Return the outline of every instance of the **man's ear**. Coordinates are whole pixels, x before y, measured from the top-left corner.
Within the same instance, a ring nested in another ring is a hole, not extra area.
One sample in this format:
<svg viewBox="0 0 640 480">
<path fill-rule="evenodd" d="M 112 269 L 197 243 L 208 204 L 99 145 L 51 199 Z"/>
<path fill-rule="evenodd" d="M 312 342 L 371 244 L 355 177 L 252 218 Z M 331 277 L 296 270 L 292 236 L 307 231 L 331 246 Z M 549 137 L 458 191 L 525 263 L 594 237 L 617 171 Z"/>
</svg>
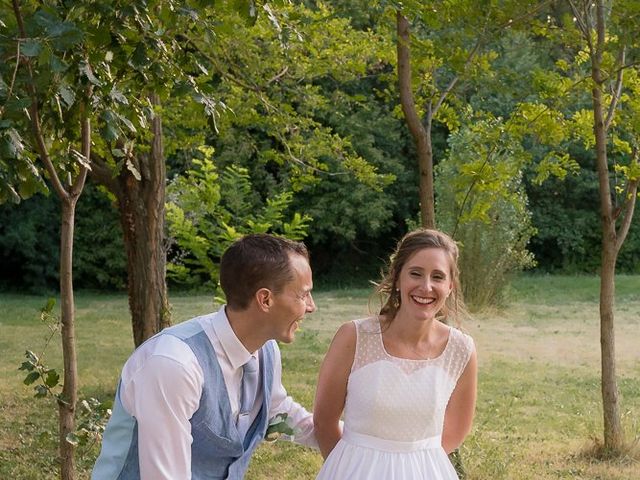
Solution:
<svg viewBox="0 0 640 480">
<path fill-rule="evenodd" d="M 259 309 L 264 312 L 268 312 L 273 304 L 273 294 L 269 289 L 265 288 L 261 288 L 256 292 L 255 296 Z"/>
</svg>

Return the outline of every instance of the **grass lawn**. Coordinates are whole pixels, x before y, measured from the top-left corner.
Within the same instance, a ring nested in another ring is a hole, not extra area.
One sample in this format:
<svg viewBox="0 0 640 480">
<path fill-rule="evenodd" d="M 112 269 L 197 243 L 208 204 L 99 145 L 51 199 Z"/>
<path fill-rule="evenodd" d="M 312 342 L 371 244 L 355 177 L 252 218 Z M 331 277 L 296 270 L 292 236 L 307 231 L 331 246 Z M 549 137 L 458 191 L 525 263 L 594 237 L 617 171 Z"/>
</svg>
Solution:
<svg viewBox="0 0 640 480">
<path fill-rule="evenodd" d="M 478 406 L 474 430 L 461 449 L 469 480 L 525 479 L 572 479 L 625 480 L 640 479 L 640 463 L 631 457 L 609 461 L 596 461 L 585 453 L 603 436 L 599 378 L 598 278 L 592 277 L 524 276 L 515 281 L 509 293 L 509 303 L 503 309 L 478 313 L 465 327 L 477 342 L 480 369 Z M 48 329 L 38 320 L 38 310 L 47 300 L 43 297 L 0 294 L 0 479 L 56 479 L 56 407 L 51 401 L 33 398 L 31 388 L 21 384 L 25 374 L 17 369 L 27 348 L 40 353 Z M 77 336 L 81 397 L 112 398 L 121 366 L 133 349 L 126 295 L 81 294 L 77 295 Z M 320 291 L 315 294 L 318 311 L 306 319 L 295 343 L 282 346 L 285 386 L 305 407 L 312 408 L 317 372 L 332 335 L 341 323 L 368 314 L 369 289 Z M 620 276 L 617 285 L 616 321 L 618 376 L 622 402 L 623 422 L 629 440 L 640 442 L 640 276 Z M 283 442 L 262 445 L 256 452 L 247 479 L 313 479 L 321 464 L 320 454 L 305 448 Z M 211 299 L 205 296 L 171 296 L 175 323 L 214 309 Z M 79 478 L 87 478 L 98 449 L 93 447 L 78 461 Z M 56 337 L 46 352 L 46 363 L 61 370 L 60 347 Z"/>
</svg>

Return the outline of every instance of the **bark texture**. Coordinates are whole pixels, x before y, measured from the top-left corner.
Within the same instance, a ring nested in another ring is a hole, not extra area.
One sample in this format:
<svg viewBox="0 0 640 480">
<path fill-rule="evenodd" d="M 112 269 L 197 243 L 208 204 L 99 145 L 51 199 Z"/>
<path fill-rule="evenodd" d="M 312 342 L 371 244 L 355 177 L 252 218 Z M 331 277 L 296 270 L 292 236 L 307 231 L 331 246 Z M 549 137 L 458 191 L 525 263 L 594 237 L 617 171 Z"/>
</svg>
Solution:
<svg viewBox="0 0 640 480">
<path fill-rule="evenodd" d="M 151 123 L 151 142 L 149 154 L 130 154 L 124 167 L 115 175 L 112 169 L 103 159 L 96 156 L 92 158 L 94 167 L 91 173 L 94 179 L 108 188 L 116 197 L 127 258 L 128 294 L 134 342 L 136 347 L 170 324 L 170 312 L 166 284 L 165 205 L 166 168 L 163 147 L 162 123 L 160 116 L 156 113 Z M 152 105 L 160 105 L 157 96 L 153 95 L 149 97 Z"/>
<path fill-rule="evenodd" d="M 61 311 L 61 331 L 64 369 L 63 376 L 63 386 L 61 398 L 58 402 L 59 416 L 59 448 L 61 471 L 61 479 L 66 480 L 71 480 L 75 479 L 74 445 L 67 441 L 67 435 L 75 431 L 75 419 L 78 385 L 76 344 L 75 333 L 75 313 L 72 274 L 73 241 L 75 221 L 75 210 L 78 196 L 67 196 L 61 201 L 62 209 L 60 247 L 60 289 Z"/>
<path fill-rule="evenodd" d="M 397 51 L 399 90 L 402 109 L 410 132 L 414 140 L 418 157 L 420 207 L 421 223 L 424 228 L 435 228 L 435 202 L 433 172 L 433 154 L 431 136 L 431 126 L 433 113 L 429 103 L 425 124 L 423 125 L 416 108 L 412 90 L 411 73 L 409 22 L 403 14 L 397 11 Z"/>
</svg>

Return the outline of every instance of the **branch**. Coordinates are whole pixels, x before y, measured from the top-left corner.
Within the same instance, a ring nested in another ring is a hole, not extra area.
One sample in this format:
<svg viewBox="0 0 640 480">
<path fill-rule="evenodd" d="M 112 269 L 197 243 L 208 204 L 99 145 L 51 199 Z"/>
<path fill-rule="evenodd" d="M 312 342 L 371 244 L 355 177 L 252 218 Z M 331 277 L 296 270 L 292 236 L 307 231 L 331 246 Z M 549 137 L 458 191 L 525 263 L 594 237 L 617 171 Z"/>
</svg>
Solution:
<svg viewBox="0 0 640 480">
<path fill-rule="evenodd" d="M 27 67 L 30 81 L 27 84 L 27 88 L 31 97 L 31 106 L 29 107 L 33 134 L 35 138 L 38 152 L 52 183 L 55 190 L 61 199 L 66 199 L 69 195 L 61 182 L 49 155 L 43 136 L 38 107 L 37 94 L 34 83 L 33 72 L 30 59 L 28 57 L 25 61 Z M 23 20 L 18 0 L 12 0 L 14 12 L 20 30 L 21 38 L 27 38 Z M 16 60 L 19 62 L 20 58 Z"/>
<path fill-rule="evenodd" d="M 500 31 L 534 15 L 548 4 L 551 3 L 551 0 L 547 0 L 531 10 L 514 19 L 512 19 L 495 29 L 495 31 Z M 485 31 L 479 35 L 473 48 L 468 55 L 462 70 L 464 72 L 466 71 L 483 44 L 486 33 L 487 32 Z M 437 112 L 448 95 L 457 83 L 460 77 L 456 75 L 445 89 L 436 103 L 432 110 L 432 116 L 435 116 Z M 485 24 L 484 29 L 488 26 Z"/>
<path fill-rule="evenodd" d="M 590 29 L 585 22 L 585 18 L 583 16 L 579 11 L 573 0 L 568 0 L 569 4 L 579 28 L 588 44 L 590 51 L 593 52 L 593 46 L 591 40 L 591 34 Z M 587 15 L 585 12 L 585 16 Z"/>
<path fill-rule="evenodd" d="M 105 159 L 104 159 L 94 152 L 91 152 L 90 156 L 91 158 L 92 169 L 90 173 L 91 177 L 98 183 L 104 186 L 117 197 L 120 197 L 121 190 L 119 185 L 113 175 L 113 170 L 107 163 Z"/>
<path fill-rule="evenodd" d="M 456 216 L 456 220 L 453 231 L 451 236 L 455 239 L 456 234 L 458 229 L 460 225 L 460 221 L 467 202 L 470 196 L 472 191 L 480 177 L 480 175 L 489 162 L 493 153 L 494 153 L 497 148 L 495 143 L 487 153 L 486 157 L 478 171 L 478 173 L 473 179 L 466 192 L 462 202 L 461 201 L 460 207 Z"/>
<path fill-rule="evenodd" d="M 81 152 L 83 157 L 85 158 L 86 164 L 81 164 L 79 172 L 75 180 L 70 188 L 71 195 L 77 197 L 82 193 L 86 180 L 87 174 L 89 170 L 90 155 L 91 149 L 91 128 L 90 119 L 86 111 L 86 103 L 83 102 L 80 109 L 81 117 L 81 139 L 82 143 Z M 91 91 L 91 87 L 87 87 L 87 100 L 90 100 Z"/>
<path fill-rule="evenodd" d="M 411 85 L 411 72 L 409 42 L 409 23 L 405 16 L 399 11 L 397 11 L 397 51 L 399 91 L 402 109 L 407 121 L 408 128 L 415 139 L 426 134 L 417 113 Z"/>
<path fill-rule="evenodd" d="M 17 42 L 16 55 L 16 63 L 15 68 L 13 72 L 11 81 L 7 95 L 7 103 L 11 99 L 12 93 L 16 78 L 19 66 L 20 60 L 20 38 Z M 2 114 L 6 106 L 1 108 L 0 109 L 0 114 Z"/>
<path fill-rule="evenodd" d="M 319 169 L 310 164 L 306 163 L 302 160 L 294 155 L 290 147 L 282 135 L 278 135 L 277 137 L 285 147 L 289 155 L 290 159 L 304 167 L 319 174 L 327 175 L 328 176 L 347 175 L 349 172 L 330 172 Z"/>
<path fill-rule="evenodd" d="M 277 81 L 281 78 L 288 72 L 289 67 L 287 64 L 280 72 L 273 77 L 267 81 L 267 85 L 268 85 Z"/>
<path fill-rule="evenodd" d="M 626 197 L 621 208 L 624 213 L 620 226 L 616 234 L 616 242 L 615 244 L 616 252 L 619 252 L 628 234 L 633 217 L 636 203 L 636 197 L 638 192 L 638 188 L 640 181 L 640 177 L 628 182 L 626 193 Z M 637 167 L 639 154 L 638 147 L 636 146 L 633 152 L 633 158 L 631 164 Z"/>
<path fill-rule="evenodd" d="M 598 66 L 602 65 L 602 57 L 603 55 L 606 37 L 605 26 L 605 22 L 604 7 L 603 2 L 599 1 L 596 6 L 596 10 L 597 22 L 596 21 L 597 44 L 596 53 L 595 51 L 596 61 Z M 584 9 L 588 8 L 586 5 Z"/>
<path fill-rule="evenodd" d="M 590 5 L 590 0 L 586 0 L 583 4 L 584 8 L 584 19 L 586 26 L 586 39 L 590 49 L 593 51 L 593 43 L 591 37 L 591 32 L 594 28 L 591 19 L 591 15 L 589 11 Z M 596 55 L 603 50 L 599 47 L 601 47 L 599 43 L 599 38 L 597 38 Z M 598 19 L 596 19 L 596 25 L 598 25 Z"/>
<path fill-rule="evenodd" d="M 616 84 L 613 92 L 612 93 L 612 99 L 607 114 L 604 127 L 605 131 L 609 130 L 614 114 L 616 107 L 621 95 L 623 82 L 623 75 L 624 69 L 619 67 L 617 74 Z M 620 52 L 619 57 L 619 64 L 624 66 L 625 60 L 625 46 L 623 46 Z"/>
<path fill-rule="evenodd" d="M 503 24 L 498 26 L 497 30 L 500 31 L 517 23 L 522 20 L 526 20 L 536 14 L 554 1 L 555 0 L 547 0 L 542 2 L 537 6 L 530 11 L 524 13 L 515 19 L 511 19 L 507 22 Z"/>
<path fill-rule="evenodd" d="M 435 116 L 439 108 L 440 108 L 446 97 L 455 86 L 459 79 L 459 75 L 456 75 L 442 93 L 436 104 L 432 110 L 432 116 Z M 463 69 L 463 73 L 467 69 L 473 58 L 479 49 L 481 42 L 481 37 L 479 37 L 471 52 L 469 54 L 466 60 Z"/>
<path fill-rule="evenodd" d="M 248 90 L 258 93 L 262 91 L 262 89 L 255 85 L 250 85 L 222 68 L 216 58 L 204 51 L 196 44 L 194 40 L 185 35 L 183 37 L 187 42 L 189 44 L 195 48 L 197 52 L 210 62 L 216 70 L 220 75 L 241 87 Z"/>
</svg>

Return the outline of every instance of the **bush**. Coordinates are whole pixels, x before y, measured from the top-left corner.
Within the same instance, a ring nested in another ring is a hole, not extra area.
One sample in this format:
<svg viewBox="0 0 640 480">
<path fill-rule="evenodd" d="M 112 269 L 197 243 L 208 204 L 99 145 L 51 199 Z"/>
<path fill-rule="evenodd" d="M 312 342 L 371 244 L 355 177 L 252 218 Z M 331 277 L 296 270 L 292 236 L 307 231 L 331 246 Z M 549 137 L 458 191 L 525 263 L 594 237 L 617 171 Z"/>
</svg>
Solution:
<svg viewBox="0 0 640 480">
<path fill-rule="evenodd" d="M 533 256 L 527 250 L 528 241 L 535 232 L 527 206 L 527 198 L 523 187 L 521 170 L 525 157 L 520 146 L 503 131 L 499 122 L 486 120 L 476 122 L 453 133 L 449 141 L 450 148 L 448 157 L 438 165 L 436 186 L 437 196 L 437 215 L 439 227 L 459 242 L 461 252 L 459 261 L 463 293 L 470 308 L 477 309 L 500 302 L 503 290 L 508 282 L 509 274 L 534 265 Z"/>
</svg>

